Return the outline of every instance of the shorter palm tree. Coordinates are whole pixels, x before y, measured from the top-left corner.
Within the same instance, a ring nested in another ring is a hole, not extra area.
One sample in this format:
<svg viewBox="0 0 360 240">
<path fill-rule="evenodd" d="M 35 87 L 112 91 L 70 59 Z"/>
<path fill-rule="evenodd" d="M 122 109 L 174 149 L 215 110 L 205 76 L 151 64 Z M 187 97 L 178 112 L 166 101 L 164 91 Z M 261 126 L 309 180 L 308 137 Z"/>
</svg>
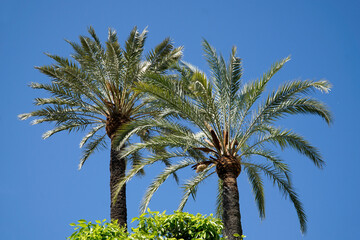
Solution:
<svg viewBox="0 0 360 240">
<path fill-rule="evenodd" d="M 291 130 L 283 129 L 274 125 L 277 120 L 287 115 L 308 114 L 320 116 L 329 125 L 332 120 L 330 112 L 323 103 L 306 95 L 316 90 L 326 92 L 330 91 L 330 83 L 324 80 L 318 81 L 291 81 L 284 84 L 267 96 L 262 96 L 269 81 L 283 66 L 290 58 L 286 58 L 274 64 L 261 78 L 249 83 L 242 83 L 241 78 L 242 74 L 241 59 L 236 56 L 236 48 L 233 47 L 228 64 L 208 42 L 204 40 L 203 45 L 206 57 L 211 70 L 212 77 L 208 79 L 205 74 L 189 64 L 184 64 L 178 68 L 180 73 L 177 77 L 152 75 L 144 82 L 137 84 L 138 89 L 154 97 L 154 104 L 163 109 L 163 118 L 148 120 L 126 125 L 118 132 L 118 139 L 122 138 L 128 134 L 151 128 L 162 132 L 145 142 L 128 146 L 121 154 L 125 156 L 146 148 L 168 147 L 166 153 L 149 156 L 131 170 L 119 184 L 119 188 L 146 166 L 161 159 L 182 158 L 179 162 L 168 167 L 154 179 L 146 191 L 141 207 L 141 212 L 145 210 L 151 198 L 158 188 L 170 175 L 180 169 L 189 166 L 196 170 L 195 176 L 183 185 L 184 195 L 179 206 L 179 210 L 183 209 L 190 195 L 195 196 L 198 185 L 215 173 L 219 177 L 217 211 L 224 223 L 224 235 L 230 239 L 239 239 L 237 234 L 242 235 L 237 178 L 242 172 L 246 173 L 250 182 L 261 218 L 265 218 L 265 206 L 262 173 L 276 183 L 279 188 L 292 202 L 297 212 L 302 233 L 306 231 L 306 216 L 302 205 L 290 181 L 290 171 L 288 165 L 279 158 L 269 145 L 279 146 L 283 149 L 289 147 L 308 157 L 318 168 L 323 167 L 324 162 L 318 150 L 301 136 Z M 182 125 L 183 121 L 174 121 L 178 117 L 190 123 L 192 128 Z M 193 131 L 194 127 L 198 129 L 197 133 Z M 114 141 L 121 144 L 121 141 Z"/>
<path fill-rule="evenodd" d="M 96 151 L 107 146 L 108 141 L 112 142 L 119 127 L 126 123 L 149 117 L 157 112 L 147 107 L 142 100 L 142 94 L 133 91 L 134 84 L 143 80 L 144 76 L 149 73 L 163 74 L 182 57 L 182 47 L 175 48 L 168 37 L 143 57 L 144 46 L 147 35 L 147 29 L 139 33 L 137 26 L 133 28 L 123 48 L 121 48 L 115 31 L 109 28 L 108 37 L 105 48 L 101 43 L 93 28 L 89 27 L 90 37 L 80 36 L 80 44 L 73 42 L 69 42 L 75 52 L 72 56 L 73 60 L 55 55 L 47 55 L 56 62 L 48 66 L 35 67 L 42 73 L 50 77 L 51 83 L 46 84 L 36 83 L 31 84 L 31 88 L 44 90 L 52 96 L 48 98 L 35 98 L 35 104 L 43 108 L 29 113 L 19 115 L 20 119 L 24 120 L 31 117 L 35 118 L 33 124 L 48 122 L 54 123 L 56 127 L 44 134 L 42 138 L 47 138 L 58 132 L 66 131 L 71 132 L 89 130 L 80 143 L 80 147 L 85 149 L 80 160 L 79 170 L 87 159 Z M 129 155 L 127 159 L 119 157 L 119 149 L 111 143 L 110 152 L 110 192 L 113 199 L 115 186 L 125 174 L 127 163 L 135 164 L 141 160 L 138 153 Z M 126 186 L 123 185 L 117 201 L 111 201 L 111 219 L 116 219 L 121 226 L 126 226 L 127 220 L 126 193 Z M 141 131 L 140 137 L 145 139 L 148 134 Z"/>
</svg>

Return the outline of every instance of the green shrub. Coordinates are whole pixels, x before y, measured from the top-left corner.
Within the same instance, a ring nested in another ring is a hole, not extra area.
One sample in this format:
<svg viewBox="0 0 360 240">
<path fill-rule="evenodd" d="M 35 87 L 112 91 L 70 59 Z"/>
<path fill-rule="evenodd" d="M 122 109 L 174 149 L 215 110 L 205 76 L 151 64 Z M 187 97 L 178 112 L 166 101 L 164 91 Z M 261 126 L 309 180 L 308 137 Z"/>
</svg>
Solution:
<svg viewBox="0 0 360 240">
<path fill-rule="evenodd" d="M 135 218 L 131 221 L 138 221 L 137 228 L 132 228 L 132 232 L 130 233 L 125 232 L 124 228 L 120 228 L 116 222 L 108 223 L 103 220 L 102 222 L 97 220 L 96 224 L 83 220 L 79 220 L 77 224 L 73 223 L 69 225 L 74 226 L 76 231 L 67 239 L 70 240 L 104 240 L 108 239 L 117 240 L 178 240 L 194 240 L 198 239 L 211 240 L 222 240 L 224 239 L 221 234 L 223 227 L 221 220 L 215 218 L 211 215 L 209 216 L 198 214 L 195 216 L 191 214 L 183 212 L 174 212 L 174 214 L 166 215 L 165 213 L 153 212 L 148 211 L 137 218 Z"/>
<path fill-rule="evenodd" d="M 77 224 L 73 223 L 69 225 L 74 226 L 76 231 L 67 239 L 72 240 L 104 240 L 108 239 L 115 240 L 123 240 L 127 239 L 128 235 L 124 228 L 119 227 L 116 221 L 110 222 L 112 223 L 107 223 L 105 219 L 102 222 L 96 219 L 96 224 L 86 221 L 86 220 L 80 219 Z"/>
<path fill-rule="evenodd" d="M 134 239 L 185 239 L 183 240 L 201 239 L 218 240 L 223 239 L 221 236 L 223 226 L 221 220 L 215 218 L 211 215 L 207 217 L 200 214 L 194 215 L 184 212 L 175 212 L 171 215 L 166 215 L 164 211 L 163 213 L 149 211 L 148 213 L 143 213 L 140 217 L 132 219 L 134 221 L 138 221 L 138 227 L 132 229 Z"/>
</svg>

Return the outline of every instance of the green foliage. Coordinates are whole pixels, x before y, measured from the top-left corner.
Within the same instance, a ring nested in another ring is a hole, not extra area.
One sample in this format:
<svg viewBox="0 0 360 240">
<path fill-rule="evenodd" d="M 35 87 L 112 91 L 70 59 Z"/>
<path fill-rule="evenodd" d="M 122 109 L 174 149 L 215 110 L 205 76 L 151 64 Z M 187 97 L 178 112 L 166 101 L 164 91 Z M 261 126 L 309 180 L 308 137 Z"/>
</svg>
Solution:
<svg viewBox="0 0 360 240">
<path fill-rule="evenodd" d="M 79 220 L 77 224 L 73 223 L 69 225 L 75 226 L 75 232 L 71 236 L 66 239 L 70 240 L 103 240 L 107 239 L 116 240 L 120 240 L 127 239 L 128 235 L 124 228 L 119 227 L 116 221 L 109 223 L 105 222 L 105 218 L 103 221 L 96 220 L 96 224 L 89 222 L 85 220 Z"/>
<path fill-rule="evenodd" d="M 183 212 L 174 212 L 174 214 L 166 215 L 165 213 L 153 212 L 149 211 L 132 220 L 138 222 L 137 228 L 132 228 L 132 233 L 126 233 L 125 229 L 118 226 L 117 222 L 107 223 L 104 221 L 96 221 L 96 224 L 83 220 L 79 220 L 77 224 L 73 223 L 69 225 L 74 226 L 76 231 L 67 239 L 70 240 L 101 240 L 105 239 L 120 240 L 147 240 L 151 239 L 156 240 L 195 240 L 199 239 L 220 240 L 224 240 L 221 234 L 223 227 L 220 219 L 215 218 L 211 215 L 209 216 L 198 214 L 195 216 L 191 214 Z"/>
<path fill-rule="evenodd" d="M 140 217 L 132 219 L 139 222 L 137 228 L 133 229 L 135 239 L 182 239 L 186 240 L 197 239 L 209 239 L 213 240 L 222 239 L 221 234 L 223 227 L 220 219 L 214 218 L 212 215 L 208 216 L 204 216 L 200 214 L 194 215 L 184 212 L 179 212 L 175 211 L 173 215 L 166 215 L 164 211 L 163 213 L 149 211 L 148 213 L 143 213 Z"/>
<path fill-rule="evenodd" d="M 236 233 L 236 234 L 233 235 L 236 237 L 240 237 L 240 240 L 242 240 L 247 237 L 244 235 L 240 235 Z"/>
</svg>

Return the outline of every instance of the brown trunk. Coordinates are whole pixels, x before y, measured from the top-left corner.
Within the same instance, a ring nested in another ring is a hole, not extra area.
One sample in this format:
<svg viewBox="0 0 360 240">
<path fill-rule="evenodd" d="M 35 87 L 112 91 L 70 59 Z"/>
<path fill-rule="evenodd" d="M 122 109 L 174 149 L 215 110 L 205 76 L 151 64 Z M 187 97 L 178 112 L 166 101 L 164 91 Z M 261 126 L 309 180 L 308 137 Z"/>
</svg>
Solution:
<svg viewBox="0 0 360 240">
<path fill-rule="evenodd" d="M 223 191 L 222 195 L 223 199 L 223 214 L 222 218 L 224 226 L 223 234 L 229 240 L 240 240 L 242 237 L 235 237 L 234 234 L 242 235 L 241 217 L 240 212 L 239 199 L 239 195 L 237 183 L 237 178 L 240 174 L 241 170 L 240 160 L 235 157 L 231 156 L 222 156 L 217 160 L 216 170 L 219 178 L 223 180 Z"/>
<path fill-rule="evenodd" d="M 117 220 L 119 225 L 126 228 L 127 226 L 127 216 L 126 193 L 126 184 L 124 184 L 117 196 L 117 197 L 114 201 L 114 196 L 116 192 L 116 186 L 125 175 L 126 167 L 126 163 L 125 159 L 118 158 L 120 152 L 113 144 L 113 140 L 119 127 L 123 124 L 129 121 L 128 119 L 123 117 L 120 113 L 112 113 L 112 115 L 107 118 L 106 126 L 106 130 L 107 134 L 111 140 L 110 173 L 110 193 L 111 198 L 110 211 L 110 216 L 112 220 Z"/>
<path fill-rule="evenodd" d="M 110 182 L 111 202 L 110 206 L 111 212 L 111 220 L 118 220 L 119 225 L 126 228 L 127 222 L 127 217 L 126 194 L 126 184 L 122 187 L 119 193 L 115 202 L 113 200 L 114 195 L 116 190 L 116 186 L 119 182 L 125 175 L 126 168 L 126 164 L 125 159 L 119 159 L 118 155 L 119 151 L 115 147 L 111 146 L 111 150 L 110 171 Z"/>
<path fill-rule="evenodd" d="M 239 201 L 239 195 L 237 183 L 237 176 L 229 174 L 223 179 L 223 213 L 224 235 L 229 240 L 238 240 L 242 237 L 235 237 L 234 234 L 239 234 L 240 236 L 244 233 L 242 232 L 241 219 Z"/>
</svg>

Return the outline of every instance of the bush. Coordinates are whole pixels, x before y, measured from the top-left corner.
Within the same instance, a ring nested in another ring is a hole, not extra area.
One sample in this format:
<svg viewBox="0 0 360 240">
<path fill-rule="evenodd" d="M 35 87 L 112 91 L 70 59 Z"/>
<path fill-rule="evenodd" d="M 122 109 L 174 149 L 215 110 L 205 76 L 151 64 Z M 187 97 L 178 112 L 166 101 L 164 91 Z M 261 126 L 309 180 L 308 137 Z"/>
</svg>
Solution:
<svg viewBox="0 0 360 240">
<path fill-rule="evenodd" d="M 96 224 L 94 224 L 85 220 L 80 219 L 77 224 L 73 223 L 70 224 L 71 226 L 75 226 L 75 232 L 69 237 L 66 239 L 73 240 L 103 240 L 107 239 L 116 240 L 124 240 L 128 238 L 128 234 L 126 232 L 124 228 L 119 227 L 116 221 L 110 222 L 112 223 L 107 223 L 105 219 L 102 222 L 96 219 Z"/>
<path fill-rule="evenodd" d="M 69 225 L 74 226 L 76 231 L 67 239 L 70 240 L 103 240 L 107 239 L 118 240 L 147 240 L 151 239 L 158 240 L 194 240 L 198 239 L 213 240 L 222 240 L 224 239 L 221 234 L 223 227 L 221 220 L 215 218 L 211 215 L 209 216 L 198 214 L 195 216 L 191 214 L 183 212 L 174 212 L 174 214 L 166 215 L 165 213 L 153 212 L 148 211 L 137 218 L 135 218 L 131 221 L 138 221 L 137 228 L 132 228 L 132 233 L 125 232 L 124 228 L 119 227 L 116 222 L 108 223 L 103 220 L 102 222 L 97 220 L 95 224 L 80 219 L 77 224 L 73 223 Z"/>
<path fill-rule="evenodd" d="M 140 217 L 132 219 L 134 221 L 138 221 L 138 227 L 132 230 L 134 239 L 185 239 L 183 240 L 201 239 L 218 240 L 223 239 L 221 236 L 223 226 L 220 220 L 211 215 L 207 217 L 200 214 L 195 215 L 183 212 L 175 212 L 171 215 L 166 215 L 165 212 L 161 213 L 148 211 L 150 212 L 142 214 Z"/>
</svg>

